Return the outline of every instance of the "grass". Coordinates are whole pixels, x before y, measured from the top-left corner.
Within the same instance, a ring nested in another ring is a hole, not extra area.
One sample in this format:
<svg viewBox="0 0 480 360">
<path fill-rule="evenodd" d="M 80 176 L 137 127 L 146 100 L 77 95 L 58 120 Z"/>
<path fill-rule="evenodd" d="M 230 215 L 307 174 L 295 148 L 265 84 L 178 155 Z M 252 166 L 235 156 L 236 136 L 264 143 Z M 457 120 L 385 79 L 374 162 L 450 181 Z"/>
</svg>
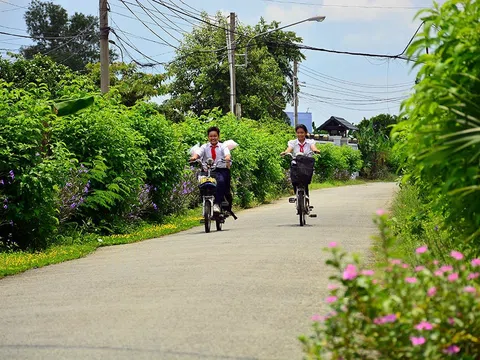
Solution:
<svg viewBox="0 0 480 360">
<path fill-rule="evenodd" d="M 149 239 L 157 238 L 189 229 L 199 225 L 200 218 L 198 215 L 202 211 L 198 209 L 193 209 L 183 215 L 167 218 L 164 225 L 155 224 L 143 225 L 135 231 L 129 234 L 114 235 L 108 236 L 93 236 L 90 234 L 84 237 L 85 242 L 70 244 L 54 245 L 44 251 L 31 253 L 32 252 L 8 252 L 0 253 L 0 278 L 8 275 L 12 275 L 20 273 L 30 269 L 37 268 L 83 257 L 93 252 L 100 247 L 133 243 Z"/>
<path fill-rule="evenodd" d="M 187 230 L 199 225 L 201 209 L 193 209 L 182 215 L 168 217 L 163 224 L 145 224 L 128 234 L 122 234 L 107 236 L 97 236 L 90 234 L 85 235 L 71 241 L 71 243 L 57 244 L 41 252 L 23 252 L 19 251 L 11 252 L 0 252 L 0 278 L 10 275 L 17 274 L 28 270 L 79 258 L 83 257 L 93 252 L 100 247 L 127 244 L 160 237 Z M 350 180 L 348 181 L 333 181 L 322 183 L 312 183 L 310 188 L 314 190 L 349 185 L 354 185 L 365 184 L 366 182 L 362 180 Z"/>
<path fill-rule="evenodd" d="M 340 186 L 357 185 L 365 184 L 368 182 L 367 181 L 360 179 L 356 179 L 354 180 L 341 181 L 339 180 L 333 180 L 320 183 L 315 183 L 315 182 L 309 185 L 309 189 L 312 190 L 316 190 L 320 189 L 331 188 Z"/>
</svg>

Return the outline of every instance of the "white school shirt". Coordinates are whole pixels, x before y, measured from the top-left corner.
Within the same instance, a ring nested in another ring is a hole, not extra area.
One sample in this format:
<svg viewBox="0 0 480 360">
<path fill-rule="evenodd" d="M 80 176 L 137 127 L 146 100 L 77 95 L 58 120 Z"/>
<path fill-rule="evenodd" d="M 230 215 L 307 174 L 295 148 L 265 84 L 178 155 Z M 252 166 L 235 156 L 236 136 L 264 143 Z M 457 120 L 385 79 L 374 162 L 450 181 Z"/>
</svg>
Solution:
<svg viewBox="0 0 480 360">
<path fill-rule="evenodd" d="M 216 155 L 215 164 L 217 168 L 226 168 L 226 163 L 222 161 L 223 162 L 217 162 L 220 160 L 224 160 L 225 156 L 230 154 L 230 149 L 222 143 L 220 142 L 216 144 Z M 205 143 L 207 144 L 202 145 L 196 153 L 198 154 L 203 164 L 206 162 L 208 158 L 213 158 L 212 153 L 212 145 L 209 143 Z"/>
<path fill-rule="evenodd" d="M 315 145 L 315 141 L 312 139 L 305 139 L 304 143 L 300 145 L 299 139 L 294 139 L 296 140 L 292 140 L 288 141 L 288 147 L 292 148 L 294 154 L 301 152 L 305 154 L 306 155 L 312 153 L 311 145 Z"/>
</svg>

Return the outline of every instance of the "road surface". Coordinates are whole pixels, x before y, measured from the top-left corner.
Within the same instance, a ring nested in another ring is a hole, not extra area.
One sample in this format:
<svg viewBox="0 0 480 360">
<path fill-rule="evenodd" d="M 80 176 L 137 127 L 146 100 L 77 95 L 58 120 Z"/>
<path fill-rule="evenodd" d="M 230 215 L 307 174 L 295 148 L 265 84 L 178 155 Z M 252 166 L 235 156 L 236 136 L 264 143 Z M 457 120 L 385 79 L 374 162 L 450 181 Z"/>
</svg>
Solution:
<svg viewBox="0 0 480 360">
<path fill-rule="evenodd" d="M 283 199 L 272 204 L 240 212 L 238 221 L 228 220 L 224 231 L 205 234 L 201 227 L 166 237 L 128 245 L 102 248 L 85 258 L 30 271 L 0 280 L 0 359 L 170 359 L 293 360 L 302 358 L 301 346 L 297 339 L 298 335 L 309 332 L 311 315 L 324 312 L 328 270 L 324 263 L 326 255 L 322 250 L 329 242 L 336 241 L 349 250 L 367 255 L 371 244 L 370 236 L 376 231 L 371 219 L 375 209 L 386 206 L 397 188 L 394 183 L 374 183 L 314 191 L 311 196 L 318 218 L 308 220 L 309 226 L 300 228 L 294 212 L 294 205 Z"/>
</svg>

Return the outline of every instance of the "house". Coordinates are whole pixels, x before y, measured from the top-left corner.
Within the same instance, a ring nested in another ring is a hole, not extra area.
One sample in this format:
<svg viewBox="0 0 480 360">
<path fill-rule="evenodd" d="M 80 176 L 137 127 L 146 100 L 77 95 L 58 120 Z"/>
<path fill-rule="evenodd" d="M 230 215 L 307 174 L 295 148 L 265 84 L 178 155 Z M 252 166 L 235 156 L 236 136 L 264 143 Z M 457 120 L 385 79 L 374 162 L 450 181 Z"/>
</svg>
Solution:
<svg viewBox="0 0 480 360">
<path fill-rule="evenodd" d="M 317 131 L 327 131 L 329 135 L 315 135 L 314 138 L 317 142 L 321 143 L 325 143 L 332 142 L 336 145 L 339 146 L 347 145 L 351 147 L 356 150 L 358 150 L 358 142 L 356 139 L 352 139 L 348 136 L 349 131 L 355 131 L 359 130 L 356 126 L 352 124 L 343 118 L 331 116 L 327 121 L 317 128 Z"/>
<path fill-rule="evenodd" d="M 358 131 L 359 129 L 355 126 L 343 118 L 334 116 L 331 116 L 327 121 L 320 126 L 317 130 L 323 130 L 328 132 L 330 136 L 341 136 L 346 139 L 349 131 Z"/>
</svg>

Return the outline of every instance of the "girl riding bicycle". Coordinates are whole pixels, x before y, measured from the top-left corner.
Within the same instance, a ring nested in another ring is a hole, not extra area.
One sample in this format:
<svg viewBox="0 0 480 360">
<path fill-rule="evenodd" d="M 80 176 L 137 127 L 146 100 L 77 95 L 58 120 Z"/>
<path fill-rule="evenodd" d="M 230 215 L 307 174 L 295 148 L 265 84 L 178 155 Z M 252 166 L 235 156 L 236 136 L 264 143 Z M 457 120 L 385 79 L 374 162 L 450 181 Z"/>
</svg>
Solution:
<svg viewBox="0 0 480 360">
<path fill-rule="evenodd" d="M 306 138 L 308 132 L 306 126 L 302 124 L 298 124 L 295 128 L 297 139 L 288 141 L 288 145 L 286 150 L 280 154 L 283 156 L 288 153 L 294 153 L 292 154 L 302 153 L 307 156 L 311 155 L 313 153 L 321 153 L 316 146 L 314 140 Z M 296 183 L 292 183 L 294 189 L 295 194 L 297 189 L 298 184 Z M 309 195 L 308 184 L 306 187 L 306 192 L 307 196 Z"/>
</svg>

